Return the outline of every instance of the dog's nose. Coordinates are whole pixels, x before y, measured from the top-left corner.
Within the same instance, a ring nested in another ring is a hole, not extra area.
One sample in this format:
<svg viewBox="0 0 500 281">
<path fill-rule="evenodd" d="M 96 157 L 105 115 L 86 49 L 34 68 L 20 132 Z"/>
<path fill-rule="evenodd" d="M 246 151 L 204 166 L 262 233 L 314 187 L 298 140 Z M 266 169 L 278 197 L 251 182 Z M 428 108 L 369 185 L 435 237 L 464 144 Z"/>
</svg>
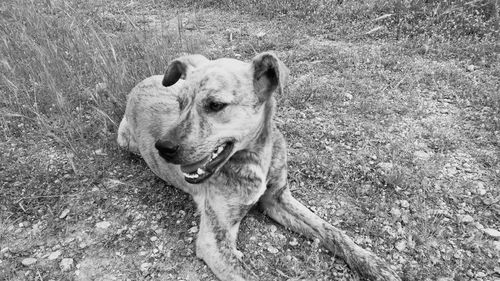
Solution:
<svg viewBox="0 0 500 281">
<path fill-rule="evenodd" d="M 171 158 L 175 156 L 179 149 L 179 145 L 176 144 L 168 140 L 158 140 L 155 144 L 155 148 L 159 151 L 160 155 L 165 158 Z"/>
</svg>

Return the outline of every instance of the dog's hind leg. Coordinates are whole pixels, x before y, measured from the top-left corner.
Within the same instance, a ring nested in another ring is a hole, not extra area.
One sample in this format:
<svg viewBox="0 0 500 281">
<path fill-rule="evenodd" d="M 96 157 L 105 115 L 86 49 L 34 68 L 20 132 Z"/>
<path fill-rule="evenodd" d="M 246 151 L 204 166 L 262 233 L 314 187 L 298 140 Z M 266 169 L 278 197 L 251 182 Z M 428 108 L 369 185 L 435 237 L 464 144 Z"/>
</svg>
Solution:
<svg viewBox="0 0 500 281">
<path fill-rule="evenodd" d="M 343 232 L 337 228 L 331 225 L 313 213 L 294 198 L 285 182 L 281 181 L 283 185 L 280 187 L 277 185 L 268 187 L 265 194 L 260 198 L 260 205 L 264 212 L 277 222 L 292 230 L 305 235 L 313 239 L 318 238 L 323 245 L 335 255 L 343 259 L 351 269 L 362 277 L 369 280 L 397 281 L 401 280 L 389 265 L 373 253 L 364 249 L 356 244 Z"/>
<path fill-rule="evenodd" d="M 200 227 L 196 244 L 196 253 L 199 258 L 203 259 L 217 277 L 223 281 L 233 281 L 254 280 L 253 275 L 248 272 L 242 265 L 241 259 L 243 254 L 236 249 L 236 241 L 240 223 L 250 207 L 250 206 L 240 204 L 235 200 L 229 200 L 221 196 L 216 200 L 210 200 L 203 198 L 194 198 L 201 213 Z"/>
<path fill-rule="evenodd" d="M 132 130 L 129 125 L 126 117 L 125 115 L 120 123 L 117 135 L 117 142 L 120 147 L 129 151 L 136 154 L 139 154 L 139 151 L 138 146 L 135 140 L 135 137 Z"/>
</svg>

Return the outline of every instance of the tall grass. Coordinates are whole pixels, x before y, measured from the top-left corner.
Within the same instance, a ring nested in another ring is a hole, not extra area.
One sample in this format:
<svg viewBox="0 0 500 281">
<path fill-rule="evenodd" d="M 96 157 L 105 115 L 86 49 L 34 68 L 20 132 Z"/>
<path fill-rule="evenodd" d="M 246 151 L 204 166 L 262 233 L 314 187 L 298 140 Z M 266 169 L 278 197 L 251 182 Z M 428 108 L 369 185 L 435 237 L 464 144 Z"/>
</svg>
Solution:
<svg viewBox="0 0 500 281">
<path fill-rule="evenodd" d="M 98 13 L 90 17 L 84 13 L 86 9 L 73 9 L 73 2 L 63 2 L 59 6 L 52 5 L 51 1 L 7 1 L 0 4 L 1 15 L 0 20 L 0 82 L 0 121 L 3 128 L 11 133 L 16 133 L 18 123 L 12 117 L 29 121 L 43 131 L 56 136 L 59 141 L 68 144 L 79 139 L 92 139 L 113 130 L 123 111 L 127 92 L 142 78 L 163 72 L 168 61 L 182 50 L 180 43 L 173 38 L 162 34 L 160 30 L 144 30 L 132 25 L 126 30 L 111 33 Z"/>
</svg>

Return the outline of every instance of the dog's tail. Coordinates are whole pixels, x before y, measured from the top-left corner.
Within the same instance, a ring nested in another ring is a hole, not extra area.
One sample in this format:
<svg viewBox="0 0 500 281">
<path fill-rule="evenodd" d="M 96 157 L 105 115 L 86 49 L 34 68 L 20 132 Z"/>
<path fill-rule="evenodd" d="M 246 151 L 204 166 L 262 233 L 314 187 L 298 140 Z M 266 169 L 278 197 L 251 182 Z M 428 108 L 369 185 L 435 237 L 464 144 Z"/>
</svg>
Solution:
<svg viewBox="0 0 500 281">
<path fill-rule="evenodd" d="M 391 281 L 399 281 L 401 280 L 391 267 L 380 258 L 373 253 L 364 249 L 356 244 L 343 232 L 337 228 L 331 225 L 313 213 L 306 207 L 295 199 L 291 194 L 290 189 L 286 186 L 280 189 L 270 190 L 260 199 L 260 204 L 264 212 L 279 223 L 292 230 L 307 236 L 313 239 L 319 239 L 322 244 L 335 255 L 343 259 L 352 270 L 359 274 L 362 278 L 370 280 Z"/>
</svg>

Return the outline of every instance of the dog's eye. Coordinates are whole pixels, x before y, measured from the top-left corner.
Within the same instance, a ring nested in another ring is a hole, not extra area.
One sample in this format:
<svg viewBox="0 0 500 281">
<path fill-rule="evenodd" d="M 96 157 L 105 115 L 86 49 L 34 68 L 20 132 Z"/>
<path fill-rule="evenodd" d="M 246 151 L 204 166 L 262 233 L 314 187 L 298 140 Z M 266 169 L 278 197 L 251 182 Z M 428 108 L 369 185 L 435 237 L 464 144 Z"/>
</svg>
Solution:
<svg viewBox="0 0 500 281">
<path fill-rule="evenodd" d="M 208 109 L 213 112 L 217 112 L 220 111 L 226 107 L 227 105 L 226 103 L 211 101 L 208 105 Z"/>
</svg>

